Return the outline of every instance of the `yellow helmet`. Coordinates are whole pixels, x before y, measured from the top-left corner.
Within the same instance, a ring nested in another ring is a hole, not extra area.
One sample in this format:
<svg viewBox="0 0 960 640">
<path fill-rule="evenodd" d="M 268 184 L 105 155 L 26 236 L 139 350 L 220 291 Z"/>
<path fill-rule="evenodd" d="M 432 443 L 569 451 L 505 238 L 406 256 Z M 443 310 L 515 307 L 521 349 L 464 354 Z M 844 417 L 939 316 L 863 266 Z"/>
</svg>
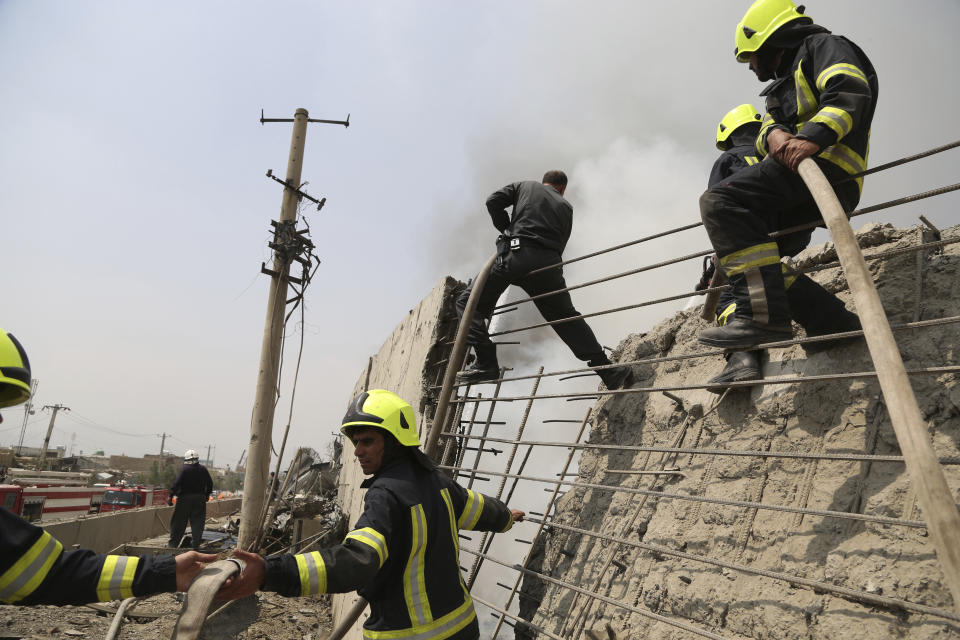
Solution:
<svg viewBox="0 0 960 640">
<path fill-rule="evenodd" d="M 392 434 L 403 447 L 419 447 L 421 443 L 417 436 L 415 415 L 411 405 L 391 391 L 375 389 L 360 394 L 352 401 L 342 422 L 341 431 L 349 437 L 350 427 L 369 427 L 382 429 Z"/>
<path fill-rule="evenodd" d="M 719 150 L 726 150 L 728 146 L 727 141 L 730 135 L 737 129 L 745 124 L 761 122 L 762 117 L 752 104 L 742 104 L 727 112 L 718 125 L 716 139 L 716 145 Z"/>
<path fill-rule="evenodd" d="M 748 62 L 750 54 L 758 50 L 769 38 L 775 32 L 784 25 L 797 19 L 804 18 L 804 6 L 797 7 L 792 0 L 755 0 L 737 26 L 735 35 L 736 57 L 739 62 Z"/>
<path fill-rule="evenodd" d="M 0 329 L 0 408 L 20 404 L 29 398 L 31 391 L 30 385 L 31 379 L 31 373 L 29 361 L 26 353 L 22 346 L 12 334 Z"/>
</svg>

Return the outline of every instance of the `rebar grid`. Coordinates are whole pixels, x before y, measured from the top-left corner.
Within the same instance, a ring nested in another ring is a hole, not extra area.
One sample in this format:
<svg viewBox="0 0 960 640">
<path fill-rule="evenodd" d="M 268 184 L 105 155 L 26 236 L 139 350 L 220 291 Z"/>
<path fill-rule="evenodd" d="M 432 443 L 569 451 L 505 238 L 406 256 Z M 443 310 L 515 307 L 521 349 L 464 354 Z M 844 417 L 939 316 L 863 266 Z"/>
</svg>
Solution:
<svg viewBox="0 0 960 640">
<path fill-rule="evenodd" d="M 504 468 L 509 471 L 512 465 L 528 419 L 534 401 L 538 390 L 541 378 L 537 377 L 534 381 L 530 399 L 526 406 L 518 427 L 516 439 L 519 443 L 511 445 L 511 451 Z M 482 557 L 476 557 L 467 581 L 468 589 L 472 587 L 478 572 L 482 564 Z M 495 533 L 484 531 L 480 543 L 480 550 L 488 552 Z M 502 478 L 495 497 L 501 500 L 506 484 L 507 478 Z M 543 374 L 543 366 L 540 366 L 539 373 Z M 479 450 L 476 464 L 479 464 Z"/>
<path fill-rule="evenodd" d="M 526 568 L 517 564 L 512 564 L 497 559 L 487 554 L 461 546 L 461 551 L 480 556 L 496 564 L 513 569 L 523 574 L 536 576 L 538 579 L 555 584 L 626 610 L 668 625 L 673 626 L 712 640 L 728 640 L 714 633 L 696 627 L 690 624 L 655 613 L 646 609 L 642 609 L 587 590 L 572 584 Z"/>
<path fill-rule="evenodd" d="M 498 398 L 502 383 L 497 381 L 495 388 L 493 399 L 489 406 L 489 409 L 480 440 L 478 444 L 476 456 L 474 460 L 473 469 L 477 468 L 479 463 L 492 420 L 497 398 Z M 471 475 L 467 487 L 468 489 L 472 488 L 475 476 Z"/>
<path fill-rule="evenodd" d="M 722 386 L 729 388 L 748 388 L 754 386 L 821 382 L 825 381 L 873 378 L 877 377 L 877 371 L 871 371 L 803 376 L 782 376 L 726 383 Z M 635 387 L 611 391 L 577 392 L 539 395 L 537 399 L 585 399 L 606 396 L 618 396 L 639 393 L 647 393 L 667 391 L 708 389 L 719 385 L 712 384 L 699 384 L 697 385 L 672 385 L 657 387 Z M 937 375 L 960 372 L 960 365 L 948 365 L 906 370 L 907 375 Z M 471 402 L 480 402 L 491 401 L 487 398 L 468 397 L 451 400 L 451 404 Z M 502 402 L 527 400 L 532 396 L 504 396 L 497 399 Z M 766 345 L 758 345 L 755 349 L 764 349 Z"/>
<path fill-rule="evenodd" d="M 526 567 L 532 558 L 535 546 L 541 535 L 545 525 L 544 521 L 541 521 L 527 551 L 522 566 Z M 560 484 L 554 483 L 554 488 L 548 501 L 544 513 L 545 515 L 549 515 L 550 511 L 554 508 L 555 502 L 560 494 Z M 580 441 L 592 414 L 592 408 L 589 408 L 586 412 L 574 441 L 574 444 Z M 506 601 L 505 608 L 509 607 L 515 594 L 516 594 L 520 584 L 520 576 L 518 575 Z M 566 473 L 577 450 L 571 447 L 561 473 Z M 503 621 L 502 615 L 491 637 L 496 638 Z"/>
<path fill-rule="evenodd" d="M 533 446 L 548 446 L 565 448 L 582 449 L 646 452 L 699 455 L 774 458 L 866 462 L 904 462 L 903 456 L 836 453 L 813 453 L 778 451 L 713 449 L 651 446 L 643 445 L 617 445 L 593 443 L 578 444 L 558 441 L 534 441 L 526 440 L 521 443 Z M 940 463 L 944 465 L 960 465 L 960 457 L 940 457 Z M 488 437 L 486 441 L 504 444 L 512 444 L 517 441 L 502 438 Z M 459 434 L 443 433 L 440 437 L 464 437 Z M 606 470 L 610 472 L 622 472 L 619 470 Z"/>
<path fill-rule="evenodd" d="M 760 569 L 741 564 L 675 550 L 665 546 L 643 542 L 637 542 L 623 538 L 603 534 L 565 524 L 559 523 L 554 520 L 546 521 L 539 518 L 527 518 L 530 522 L 543 523 L 548 527 L 563 530 L 609 542 L 612 542 L 657 554 L 689 560 L 748 574 L 761 576 L 809 588 L 819 592 L 827 592 L 863 603 L 891 609 L 900 609 L 960 622 L 960 614 L 951 611 L 928 606 L 900 599 L 874 594 L 829 583 L 814 580 L 782 572 Z"/>
<path fill-rule="evenodd" d="M 533 623 L 507 611 L 477 596 L 471 595 L 472 599 L 476 602 L 481 604 L 500 614 L 501 618 L 508 617 L 516 621 L 524 624 L 536 631 L 556 640 L 567 640 Z M 496 631 L 492 636 L 496 638 Z"/>
<path fill-rule="evenodd" d="M 694 296 L 706 295 L 711 292 L 727 288 L 728 284 L 699 291 L 689 291 L 669 296 L 585 314 L 578 315 L 492 333 L 489 334 L 491 338 L 547 326 L 553 326 L 582 319 L 621 312 Z M 547 293 L 520 301 L 532 300 L 570 290 L 604 282 L 648 270 L 711 254 L 712 250 L 697 253 L 659 263 L 638 269 Z M 960 242 L 960 237 L 949 240 L 943 240 L 892 250 L 888 255 L 881 253 L 863 257 L 866 260 L 882 260 L 914 252 L 927 250 Z M 793 269 L 791 273 L 800 274 L 841 267 L 837 261 L 823 265 L 801 269 Z"/>
<path fill-rule="evenodd" d="M 671 447 L 678 447 L 684 440 L 691 423 L 703 421 L 718 408 L 728 391 L 716 398 L 712 407 L 706 412 L 699 412 L 695 414 L 685 411 L 682 420 L 678 426 L 672 440 Z M 628 507 L 632 514 L 624 529 L 631 530 L 645 507 L 651 493 L 642 493 L 638 504 L 634 505 L 632 496 Z M 590 600 L 574 619 L 570 630 L 575 633 L 574 637 L 578 637 L 585 626 L 595 600 Z M 603 582 L 619 548 L 615 547 L 610 549 L 606 559 L 590 591 L 597 592 Z M 661 471 L 665 470 L 671 462 L 667 462 L 671 454 L 661 453 L 659 460 L 653 467 L 660 466 Z M 646 490 L 651 492 L 655 489 L 660 478 L 655 476 L 651 478 Z M 646 468 L 650 461 L 649 453 L 642 466 Z M 574 596 L 575 603 L 578 596 Z"/>
<path fill-rule="evenodd" d="M 722 355 L 726 352 L 721 349 L 705 349 L 705 350 L 682 354 L 626 361 L 593 367 L 583 367 L 544 373 L 541 377 L 563 376 L 582 373 L 594 373 L 600 370 L 624 366 L 645 365 L 699 358 L 712 357 Z M 859 330 L 811 337 L 797 338 L 758 345 L 758 348 L 787 348 L 798 344 L 802 346 L 807 345 L 855 337 L 862 337 L 863 332 Z M 943 326 L 960 322 L 960 316 L 948 316 L 948 317 L 891 325 L 891 329 L 895 331 L 931 327 Z M 507 382 L 534 378 L 534 374 L 517 376 L 506 376 L 486 382 Z M 462 384 L 454 387 L 460 389 L 468 385 Z"/>
<path fill-rule="evenodd" d="M 924 521 L 903 519 L 829 510 L 821 510 L 769 504 L 750 501 L 728 500 L 685 494 L 680 494 L 626 487 L 531 476 L 522 476 L 518 474 L 508 474 L 488 470 L 470 471 L 466 473 L 515 478 L 529 481 L 550 484 L 558 483 L 576 489 L 580 488 L 625 493 L 647 495 L 663 499 L 673 499 L 728 506 L 752 508 L 783 512 L 860 521 L 886 525 L 911 527 L 925 529 L 927 525 Z M 453 469 L 448 465 L 437 465 L 442 469 Z"/>
</svg>

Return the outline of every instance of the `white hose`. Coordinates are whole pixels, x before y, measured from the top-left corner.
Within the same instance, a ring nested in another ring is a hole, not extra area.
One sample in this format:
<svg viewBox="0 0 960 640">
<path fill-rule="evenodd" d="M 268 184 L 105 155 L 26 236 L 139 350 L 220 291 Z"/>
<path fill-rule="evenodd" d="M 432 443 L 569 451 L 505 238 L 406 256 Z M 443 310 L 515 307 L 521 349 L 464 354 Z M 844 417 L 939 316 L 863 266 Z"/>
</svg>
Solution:
<svg viewBox="0 0 960 640">
<path fill-rule="evenodd" d="M 172 633 L 171 640 L 195 640 L 199 634 L 215 596 L 224 583 L 232 576 L 243 571 L 244 565 L 241 561 L 235 558 L 210 563 L 199 573 L 187 591 L 182 610 Z"/>
</svg>

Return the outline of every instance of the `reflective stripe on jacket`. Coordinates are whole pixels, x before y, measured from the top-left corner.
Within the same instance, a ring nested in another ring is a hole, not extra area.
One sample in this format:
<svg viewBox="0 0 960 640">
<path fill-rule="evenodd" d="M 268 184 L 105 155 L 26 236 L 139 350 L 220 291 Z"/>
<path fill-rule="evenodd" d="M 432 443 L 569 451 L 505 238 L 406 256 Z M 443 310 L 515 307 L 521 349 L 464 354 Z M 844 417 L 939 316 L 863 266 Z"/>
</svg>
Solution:
<svg viewBox="0 0 960 640">
<path fill-rule="evenodd" d="M 41 528 L 30 523 L 0 507 L 0 603 L 22 605 L 45 604 L 82 604 L 99 601 L 107 601 L 176 590 L 175 563 L 173 557 L 144 558 L 110 555 L 99 555 L 89 550 L 63 551 L 62 544 Z"/>
<path fill-rule="evenodd" d="M 804 39 L 795 54 L 789 75 L 779 78 L 765 88 L 761 95 L 766 97 L 766 111 L 756 145 L 758 154 L 762 157 L 767 154 L 766 136 L 774 128 L 781 128 L 818 144 L 821 148 L 818 157 L 833 163 L 849 174 L 859 173 L 867 168 L 870 129 L 878 95 L 878 79 L 871 62 L 860 48 L 846 38 L 825 33 L 817 33 Z M 858 182 L 862 189 L 862 178 Z"/>
<path fill-rule="evenodd" d="M 265 589 L 291 596 L 355 590 L 370 602 L 370 615 L 364 625 L 364 637 L 373 640 L 434 640 L 475 638 L 478 633 L 475 610 L 459 569 L 459 529 L 504 532 L 513 526 L 510 510 L 499 500 L 461 487 L 436 469 L 429 470 L 405 457 L 393 462 L 361 485 L 367 488 L 364 511 L 341 545 L 307 554 L 267 557 Z"/>
</svg>

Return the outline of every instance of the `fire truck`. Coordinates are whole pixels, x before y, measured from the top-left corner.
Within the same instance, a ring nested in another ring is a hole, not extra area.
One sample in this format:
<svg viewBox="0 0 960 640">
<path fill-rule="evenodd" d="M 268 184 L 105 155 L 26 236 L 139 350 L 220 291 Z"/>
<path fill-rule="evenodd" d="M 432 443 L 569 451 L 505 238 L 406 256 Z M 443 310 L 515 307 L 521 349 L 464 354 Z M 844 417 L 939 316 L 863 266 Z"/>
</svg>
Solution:
<svg viewBox="0 0 960 640">
<path fill-rule="evenodd" d="M 40 484 L 33 486 L 22 486 L 14 484 L 1 484 L 0 489 L 0 506 L 32 522 L 39 521 L 44 516 L 47 520 L 95 513 L 99 512 L 105 489 L 101 487 L 65 486 Z"/>
<path fill-rule="evenodd" d="M 103 496 L 100 512 L 107 512 L 130 509 L 148 506 L 160 506 L 166 504 L 169 494 L 168 490 L 142 486 L 135 486 L 121 485 L 107 488 Z"/>
</svg>

